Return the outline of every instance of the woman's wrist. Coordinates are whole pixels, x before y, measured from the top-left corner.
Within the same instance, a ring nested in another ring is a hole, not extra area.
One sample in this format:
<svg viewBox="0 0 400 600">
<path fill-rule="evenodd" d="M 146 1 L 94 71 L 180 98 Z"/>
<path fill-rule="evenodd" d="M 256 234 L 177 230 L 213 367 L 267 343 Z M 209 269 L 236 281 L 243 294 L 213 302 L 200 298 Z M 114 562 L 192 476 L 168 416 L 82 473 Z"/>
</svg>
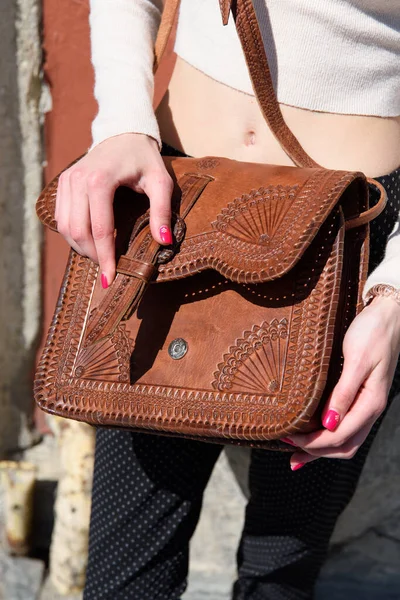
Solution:
<svg viewBox="0 0 400 600">
<path fill-rule="evenodd" d="M 400 314 L 400 304 L 393 297 L 389 296 L 376 295 L 370 299 L 366 306 L 378 306 L 378 305 L 382 307 L 386 310 L 393 312 L 395 315 Z"/>
<path fill-rule="evenodd" d="M 151 135 L 146 133 L 131 131 L 125 131 L 120 133 L 119 133 L 102 138 L 92 142 L 92 144 L 88 150 L 89 153 L 94 149 L 98 147 L 108 141 L 119 137 L 120 138 L 124 137 L 125 139 L 134 138 L 144 138 L 153 146 L 160 151 L 161 149 L 161 140 L 160 142 L 155 138 Z"/>
<path fill-rule="evenodd" d="M 396 294 L 389 293 L 389 290 L 385 292 L 381 290 L 382 294 L 371 288 L 371 294 L 368 293 L 366 300 L 367 301 L 366 308 L 376 309 L 379 322 L 383 329 L 392 332 L 393 354 L 397 355 L 400 351 L 400 303 L 396 298 Z"/>
</svg>

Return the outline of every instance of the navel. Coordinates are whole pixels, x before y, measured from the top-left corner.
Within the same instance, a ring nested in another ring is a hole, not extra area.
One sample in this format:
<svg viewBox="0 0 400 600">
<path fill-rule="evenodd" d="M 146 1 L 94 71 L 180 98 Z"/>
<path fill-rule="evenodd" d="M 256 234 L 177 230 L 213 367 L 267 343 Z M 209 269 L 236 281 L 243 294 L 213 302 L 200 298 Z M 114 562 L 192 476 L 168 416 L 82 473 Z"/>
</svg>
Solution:
<svg viewBox="0 0 400 600">
<path fill-rule="evenodd" d="M 255 131 L 251 130 L 247 132 L 246 131 L 245 138 L 245 142 L 244 142 L 246 146 L 251 146 L 255 145 L 256 141 L 256 136 Z"/>
</svg>

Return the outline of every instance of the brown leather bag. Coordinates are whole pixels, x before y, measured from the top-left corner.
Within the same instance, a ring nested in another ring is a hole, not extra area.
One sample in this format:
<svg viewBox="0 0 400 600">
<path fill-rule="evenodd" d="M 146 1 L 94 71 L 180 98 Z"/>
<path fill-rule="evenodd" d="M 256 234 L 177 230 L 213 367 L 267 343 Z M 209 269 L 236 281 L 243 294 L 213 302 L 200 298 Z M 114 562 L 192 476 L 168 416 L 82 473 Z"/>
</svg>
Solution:
<svg viewBox="0 0 400 600">
<path fill-rule="evenodd" d="M 36 375 L 35 392 L 36 403 L 46 412 L 101 425 L 200 439 L 211 442 L 245 444 L 260 447 L 290 449 L 278 439 L 295 431 L 309 431 L 320 425 L 320 408 L 338 379 L 342 367 L 341 347 L 345 330 L 362 306 L 361 293 L 366 277 L 369 245 L 369 222 L 384 209 L 385 191 L 376 181 L 381 193 L 380 203 L 369 209 L 367 180 L 363 174 L 322 169 L 308 156 L 283 121 L 273 90 L 266 57 L 251 0 L 220 1 L 224 23 L 232 11 L 258 100 L 269 126 L 298 167 L 251 164 L 216 157 L 196 158 L 164 158 L 176 185 L 172 200 L 174 245 L 164 249 L 153 240 L 149 230 L 148 199 L 126 188 L 118 188 L 115 198 L 117 277 L 107 290 L 101 289 L 98 265 L 71 250 L 55 313 Z M 37 202 L 37 212 L 43 223 L 55 230 L 54 210 L 57 178 L 48 185 Z M 179 2 L 167 0 L 157 47 L 158 57 L 162 54 Z"/>
</svg>

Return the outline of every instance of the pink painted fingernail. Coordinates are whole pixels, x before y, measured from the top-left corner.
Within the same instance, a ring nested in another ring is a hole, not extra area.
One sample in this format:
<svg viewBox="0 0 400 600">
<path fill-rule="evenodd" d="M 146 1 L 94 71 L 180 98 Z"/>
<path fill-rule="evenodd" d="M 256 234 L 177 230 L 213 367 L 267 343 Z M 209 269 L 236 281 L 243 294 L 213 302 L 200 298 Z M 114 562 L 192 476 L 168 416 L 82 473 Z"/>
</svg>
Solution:
<svg viewBox="0 0 400 600">
<path fill-rule="evenodd" d="M 108 287 L 108 283 L 106 275 L 103 272 L 101 275 L 101 282 L 103 289 L 107 289 Z"/>
<path fill-rule="evenodd" d="M 293 446 L 297 446 L 297 444 L 296 444 L 288 438 L 281 438 L 281 442 L 282 441 L 288 444 Z"/>
<path fill-rule="evenodd" d="M 303 467 L 306 463 L 302 462 L 294 465 L 291 465 L 292 472 L 293 471 L 295 471 Z"/>
<path fill-rule="evenodd" d="M 170 228 L 167 226 L 162 226 L 160 229 L 160 236 L 163 243 L 168 245 L 172 244 L 172 234 Z"/>
<path fill-rule="evenodd" d="M 337 412 L 333 410 L 329 410 L 323 420 L 323 426 L 329 430 L 330 431 L 334 431 L 337 427 L 339 423 L 340 417 L 340 416 Z"/>
</svg>

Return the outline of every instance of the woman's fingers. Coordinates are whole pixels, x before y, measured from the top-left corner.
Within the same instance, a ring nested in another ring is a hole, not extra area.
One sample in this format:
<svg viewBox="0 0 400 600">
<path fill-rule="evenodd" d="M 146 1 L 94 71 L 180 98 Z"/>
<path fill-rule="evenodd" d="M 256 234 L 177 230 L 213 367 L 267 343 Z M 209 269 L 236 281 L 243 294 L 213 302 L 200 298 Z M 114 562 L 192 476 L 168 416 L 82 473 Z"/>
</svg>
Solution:
<svg viewBox="0 0 400 600">
<path fill-rule="evenodd" d="M 357 355 L 350 355 L 351 359 L 345 357 L 342 375 L 325 405 L 322 416 L 322 423 L 325 428 L 308 434 L 295 434 L 287 437 L 293 444 L 309 451 L 319 449 L 323 449 L 329 446 L 336 448 L 345 443 L 362 425 L 373 416 L 376 397 L 373 402 L 367 402 L 368 396 L 381 392 L 368 380 L 372 367 L 365 361 L 358 360 Z M 361 405 L 361 413 L 359 408 Z"/>
<path fill-rule="evenodd" d="M 101 281 L 103 288 L 107 288 L 111 284 L 115 277 L 116 271 L 113 202 L 115 188 L 115 184 L 107 172 L 102 170 L 97 170 L 89 174 L 87 178 L 87 186 L 92 234 L 101 273 Z"/>
<path fill-rule="evenodd" d="M 322 418 L 322 425 L 330 431 L 334 431 L 342 421 L 348 411 L 352 405 L 363 384 L 373 369 L 373 365 L 357 353 L 345 354 L 343 369 L 341 376 L 324 407 Z"/>
<path fill-rule="evenodd" d="M 356 317 L 349 327 L 344 340 L 343 349 L 345 360 L 342 375 L 329 400 L 324 408 L 323 421 L 325 428 L 309 434 L 292 434 L 283 439 L 297 447 L 291 459 L 291 467 L 296 470 L 302 464 L 322 457 L 339 458 L 351 458 L 365 439 L 374 423 L 386 408 L 388 396 L 399 354 L 400 344 L 400 313 L 398 305 L 383 298 L 374 301 Z M 327 427 L 327 419 L 332 410 L 339 416 L 333 420 L 332 427 Z"/>
<path fill-rule="evenodd" d="M 70 228 L 70 204 L 69 200 L 71 195 L 69 176 L 69 171 L 65 171 L 59 177 L 56 200 L 56 209 L 55 216 L 57 223 L 57 229 L 71 247 L 78 253 L 83 254 L 83 251 L 79 244 L 74 241 L 71 235 Z"/>
<path fill-rule="evenodd" d="M 342 446 L 338 448 L 333 448 L 330 446 L 321 449 L 321 454 L 322 455 L 308 452 L 302 449 L 297 450 L 290 456 L 290 465 L 292 470 L 295 471 L 299 468 L 299 464 L 302 466 L 320 458 L 340 458 L 346 460 L 353 458 L 362 444 L 363 444 L 372 428 L 375 421 L 371 420 L 360 429 Z"/>
<path fill-rule="evenodd" d="M 375 421 L 371 420 L 341 447 L 339 448 L 335 448 L 329 447 L 321 449 L 322 455 L 318 455 L 301 450 L 295 451 L 290 458 L 290 465 L 292 470 L 297 470 L 306 464 L 314 461 L 322 457 L 327 458 L 350 459 L 354 457 L 360 447 L 367 437 Z"/>
<path fill-rule="evenodd" d="M 97 262 L 98 258 L 92 235 L 91 228 L 89 204 L 86 186 L 85 170 L 78 167 L 71 170 L 69 178 L 70 182 L 70 213 L 69 222 L 70 236 L 78 246 L 82 249 L 82 253 L 87 256 L 92 260 Z"/>
<path fill-rule="evenodd" d="M 383 382 L 377 379 L 376 381 L 367 381 L 358 394 L 356 400 L 334 432 L 324 429 L 308 434 L 290 435 L 290 440 L 303 451 L 316 458 L 323 457 L 347 458 L 352 449 L 352 444 L 360 432 L 370 429 L 375 421 L 384 411 L 387 401 L 387 389 Z"/>
<path fill-rule="evenodd" d="M 141 180 L 141 186 L 148 197 L 150 201 L 150 227 L 153 238 L 161 244 L 168 245 L 172 243 L 171 220 L 171 200 L 173 189 L 173 182 L 165 168 L 147 173 Z"/>
<path fill-rule="evenodd" d="M 140 193 L 146 193 L 150 200 L 150 227 L 154 239 L 160 243 L 167 245 L 172 243 L 171 222 L 171 199 L 173 188 L 173 183 L 160 156 L 157 142 L 148 136 L 133 133 L 111 137 L 99 144 L 84 157 L 60 176 L 56 201 L 56 218 L 59 231 L 70 245 L 78 252 L 99 263 L 102 283 L 104 288 L 108 287 L 114 279 L 116 274 L 113 202 L 116 188 L 121 185 L 126 185 Z"/>
</svg>

